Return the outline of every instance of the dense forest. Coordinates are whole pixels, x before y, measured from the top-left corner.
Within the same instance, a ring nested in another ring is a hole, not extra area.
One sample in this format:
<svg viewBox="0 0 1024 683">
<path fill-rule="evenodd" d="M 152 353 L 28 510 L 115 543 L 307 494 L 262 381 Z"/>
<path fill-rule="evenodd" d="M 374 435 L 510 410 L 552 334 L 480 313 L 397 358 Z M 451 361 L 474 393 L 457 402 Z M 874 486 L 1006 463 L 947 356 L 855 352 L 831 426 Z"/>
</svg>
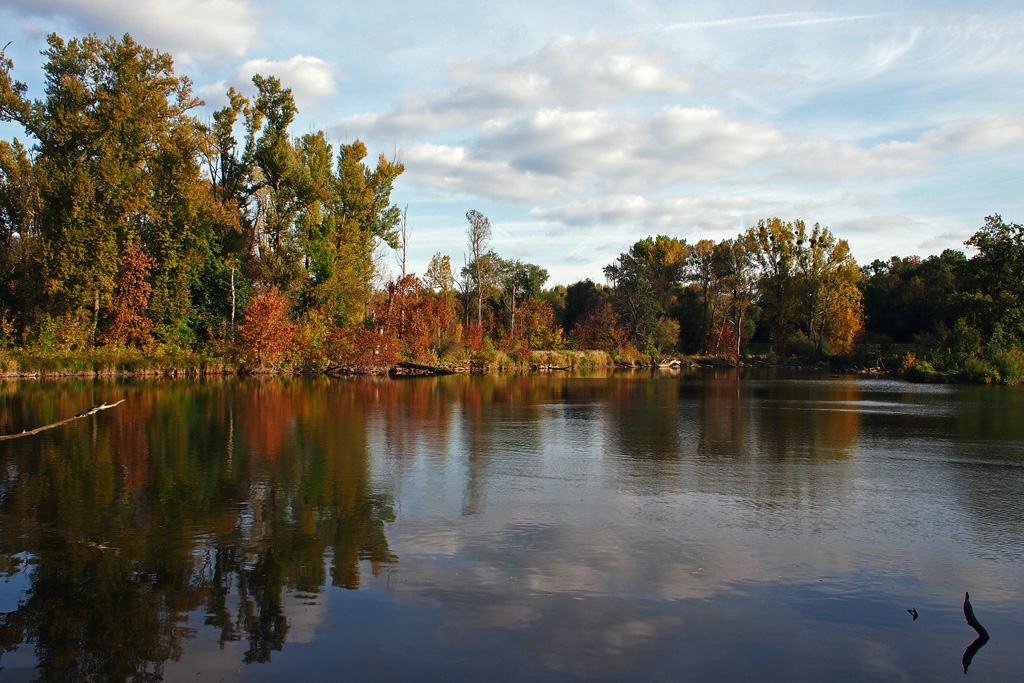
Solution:
<svg viewBox="0 0 1024 683">
<path fill-rule="evenodd" d="M 465 266 L 454 270 L 452 255 L 437 253 L 421 276 L 406 271 L 408 212 L 391 202 L 391 191 L 405 169 L 398 158 L 369 160 L 366 146 L 358 140 L 333 148 L 322 131 L 295 137 L 289 130 L 298 111 L 290 90 L 274 77 L 254 76 L 255 96 L 228 91 L 228 104 L 203 122 L 188 78 L 175 74 L 171 58 L 125 38 L 64 40 L 52 34 L 47 41 L 44 98 L 31 100 L 11 61 L 0 54 L 0 119 L 21 126 L 26 139 L 0 142 L 0 370 L 13 370 L 35 358 L 88 359 L 89 366 L 131 358 L 202 358 L 235 367 L 320 369 L 347 364 L 386 366 L 402 360 L 433 364 L 527 364 L 535 350 L 596 350 L 627 360 L 685 354 L 737 359 L 753 350 L 770 358 L 796 356 L 813 361 L 839 357 L 903 355 L 903 371 L 911 377 L 1013 382 L 1024 380 L 1024 227 L 991 215 L 969 241 L 973 257 L 952 249 L 925 259 L 896 257 L 859 267 L 846 242 L 818 224 L 766 218 L 730 240 L 694 242 L 658 235 L 638 241 L 604 268 L 603 279 L 547 288 L 548 272 L 539 265 L 503 258 L 491 249 L 491 222 L 477 210 L 467 212 Z M 398 275 L 388 276 L 381 262 L 396 257 Z"/>
</svg>

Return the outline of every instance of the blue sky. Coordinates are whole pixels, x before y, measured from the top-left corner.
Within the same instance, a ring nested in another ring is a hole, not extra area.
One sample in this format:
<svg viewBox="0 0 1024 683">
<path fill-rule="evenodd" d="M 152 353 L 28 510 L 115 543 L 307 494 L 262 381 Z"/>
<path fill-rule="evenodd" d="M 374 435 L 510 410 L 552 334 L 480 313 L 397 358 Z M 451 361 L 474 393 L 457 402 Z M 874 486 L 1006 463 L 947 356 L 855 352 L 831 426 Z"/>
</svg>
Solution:
<svg viewBox="0 0 1024 683">
<path fill-rule="evenodd" d="M 602 268 L 637 240 L 655 233 L 695 240 L 731 237 L 767 216 L 818 222 L 849 241 L 859 263 L 895 255 L 927 255 L 958 247 L 994 212 L 1015 223 L 1024 221 L 1024 7 L 1020 2 L 661 2 L 639 0 L 575 2 L 344 2 L 309 0 L 7 0 L 0 9 L 0 38 L 32 97 L 42 97 L 40 71 L 45 35 L 130 35 L 145 45 L 170 53 L 207 104 L 201 117 L 222 106 L 229 85 L 247 89 L 253 73 L 274 74 L 293 89 L 301 112 L 292 131 L 297 135 L 323 128 L 333 143 L 362 139 L 373 154 L 398 155 L 407 166 L 392 198 L 409 212 L 411 270 L 422 272 L 434 252 L 446 253 L 461 267 L 466 249 L 466 211 L 476 208 L 491 219 L 497 253 L 542 265 L 562 285 L 586 277 L 602 282 Z"/>
</svg>

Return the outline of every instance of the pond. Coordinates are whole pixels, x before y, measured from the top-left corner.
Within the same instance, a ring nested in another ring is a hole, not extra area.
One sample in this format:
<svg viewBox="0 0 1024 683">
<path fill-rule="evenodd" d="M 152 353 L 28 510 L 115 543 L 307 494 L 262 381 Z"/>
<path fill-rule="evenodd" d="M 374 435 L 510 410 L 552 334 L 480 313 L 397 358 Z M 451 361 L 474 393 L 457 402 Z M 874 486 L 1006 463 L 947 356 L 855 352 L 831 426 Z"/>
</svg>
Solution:
<svg viewBox="0 0 1024 683">
<path fill-rule="evenodd" d="M 62 420 L 105 402 L 123 404 L 33 436 L 0 442 L 0 674 L 3 680 L 285 680 L 392 679 L 758 681 L 965 680 L 1019 680 L 1024 673 L 1024 390 L 1004 387 L 923 386 L 878 379 L 710 371 L 486 376 L 408 379 L 246 379 L 28 382 L 0 384 L 0 433 L 9 434 Z M 991 639 L 978 649 L 962 608 L 966 592 Z"/>
</svg>

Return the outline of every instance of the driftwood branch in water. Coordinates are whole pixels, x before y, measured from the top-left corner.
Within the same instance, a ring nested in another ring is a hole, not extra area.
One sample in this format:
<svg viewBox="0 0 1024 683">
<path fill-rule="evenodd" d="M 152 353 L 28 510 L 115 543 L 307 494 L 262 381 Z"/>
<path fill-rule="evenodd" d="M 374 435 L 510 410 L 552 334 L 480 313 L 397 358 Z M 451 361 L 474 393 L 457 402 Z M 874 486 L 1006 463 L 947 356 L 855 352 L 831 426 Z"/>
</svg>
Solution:
<svg viewBox="0 0 1024 683">
<path fill-rule="evenodd" d="M 9 440 L 33 435 L 68 423 L 78 419 L 92 415 L 100 411 L 112 408 L 123 403 L 125 398 L 113 404 L 108 404 L 104 403 L 86 411 L 69 418 L 50 424 L 39 427 L 32 430 L 24 430 L 20 433 L 5 435 L 0 435 L 0 441 Z"/>
<path fill-rule="evenodd" d="M 978 634 L 978 638 L 968 646 L 963 655 L 962 662 L 965 675 L 974 657 L 977 653 L 988 641 L 990 637 L 986 629 L 980 624 L 975 615 L 969 599 L 969 593 L 965 593 L 964 608 L 964 614 L 969 625 L 976 630 Z"/>
<path fill-rule="evenodd" d="M 964 610 L 966 619 L 969 625 L 977 631 L 980 637 L 988 639 L 989 635 L 987 631 L 978 621 L 974 614 L 973 607 L 970 602 L 969 597 L 969 593 L 965 593 Z"/>
</svg>

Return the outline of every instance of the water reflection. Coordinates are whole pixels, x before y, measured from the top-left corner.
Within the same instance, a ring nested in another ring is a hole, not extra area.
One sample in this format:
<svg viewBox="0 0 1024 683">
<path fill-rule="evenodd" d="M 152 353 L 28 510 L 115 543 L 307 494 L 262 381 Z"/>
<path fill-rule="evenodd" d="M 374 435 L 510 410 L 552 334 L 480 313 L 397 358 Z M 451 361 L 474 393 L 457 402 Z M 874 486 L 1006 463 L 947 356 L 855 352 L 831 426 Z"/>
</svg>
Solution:
<svg viewBox="0 0 1024 683">
<path fill-rule="evenodd" d="M 1002 643 L 1020 622 L 1024 504 L 1024 427 L 1010 418 L 1020 403 L 1009 395 L 875 382 L 716 373 L 636 373 L 612 377 L 552 375 L 349 381 L 291 380 L 0 385 L 0 423 L 5 433 L 54 421 L 102 402 L 128 398 L 122 407 L 34 437 L 0 444 L 0 572 L 12 582 L 0 598 L 0 642 L 6 666 L 30 650 L 40 680 L 187 678 L 200 642 L 214 645 L 202 668 L 223 677 L 282 677 L 336 678 L 341 665 L 355 677 L 566 678 L 842 680 L 864 678 L 932 680 L 960 667 L 939 657 L 963 649 L 962 618 L 946 595 L 967 589 L 985 599 Z M 1021 661 L 992 647 L 972 665 L 972 676 L 1005 672 Z M 916 632 L 906 631 L 906 606 L 922 608 Z"/>
<path fill-rule="evenodd" d="M 246 641 L 245 663 L 268 661 L 289 636 L 282 602 L 287 591 L 315 600 L 323 585 L 358 588 L 364 565 L 376 573 L 395 560 L 384 533 L 385 523 L 394 519 L 392 498 L 370 487 L 365 425 L 360 413 L 372 385 L 338 393 L 326 383 L 260 382 L 163 383 L 59 388 L 51 394 L 6 396 L 13 413 L 39 417 L 77 411 L 79 405 L 114 395 L 128 398 L 127 408 L 33 438 L 12 442 L 0 451 L 5 478 L 0 497 L 0 554 L 6 558 L 29 558 L 18 570 L 28 574 L 28 587 L 16 606 L 0 619 L 0 647 L 6 650 L 27 642 L 34 645 L 41 680 L 160 679 L 164 662 L 178 658 L 192 632 L 186 614 L 201 609 L 206 623 L 220 630 L 220 643 Z"/>
</svg>

